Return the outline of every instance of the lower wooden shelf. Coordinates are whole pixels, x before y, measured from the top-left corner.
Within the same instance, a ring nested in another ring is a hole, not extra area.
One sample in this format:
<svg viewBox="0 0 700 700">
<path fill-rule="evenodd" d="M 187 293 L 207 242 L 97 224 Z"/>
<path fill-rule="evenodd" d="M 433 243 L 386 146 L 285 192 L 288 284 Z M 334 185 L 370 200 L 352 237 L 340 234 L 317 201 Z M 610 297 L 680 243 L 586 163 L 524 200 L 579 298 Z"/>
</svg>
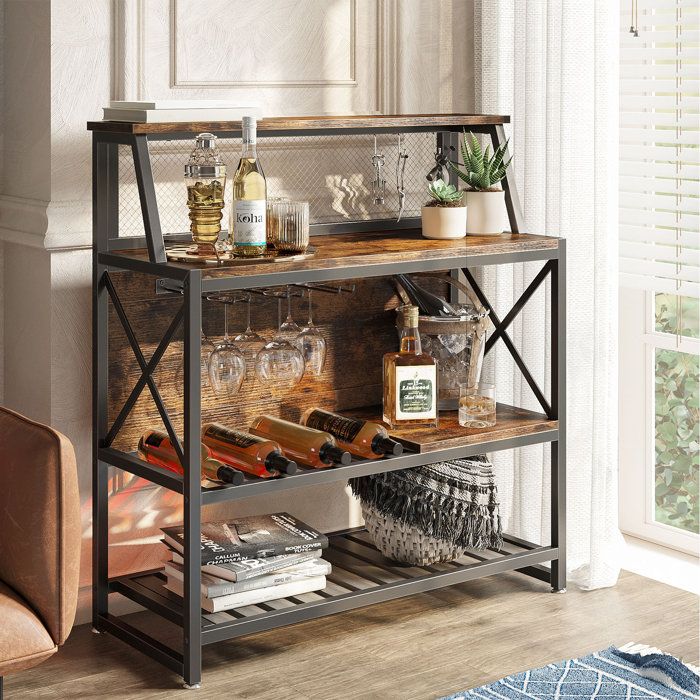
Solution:
<svg viewBox="0 0 700 700">
<path fill-rule="evenodd" d="M 549 569 L 541 565 L 558 557 L 558 548 L 549 546 L 540 546 L 506 535 L 503 551 L 497 552 L 489 550 L 483 552 L 469 551 L 453 562 L 422 566 L 401 565 L 386 558 L 375 548 L 364 528 L 356 528 L 329 535 L 330 545 L 322 556 L 333 564 L 333 572 L 327 577 L 328 585 L 324 590 L 212 614 L 202 611 L 202 643 L 206 644 L 237 637 L 436 589 L 503 572 L 516 570 L 544 581 L 549 581 Z M 165 576 L 160 570 L 111 579 L 109 589 L 111 593 L 119 593 L 177 625 L 182 625 L 182 599 L 164 588 Z M 130 627 L 129 634 L 142 635 L 150 644 L 146 634 Z M 127 623 L 119 622 L 119 628 L 128 628 Z M 175 660 L 178 652 L 173 650 Z"/>
</svg>

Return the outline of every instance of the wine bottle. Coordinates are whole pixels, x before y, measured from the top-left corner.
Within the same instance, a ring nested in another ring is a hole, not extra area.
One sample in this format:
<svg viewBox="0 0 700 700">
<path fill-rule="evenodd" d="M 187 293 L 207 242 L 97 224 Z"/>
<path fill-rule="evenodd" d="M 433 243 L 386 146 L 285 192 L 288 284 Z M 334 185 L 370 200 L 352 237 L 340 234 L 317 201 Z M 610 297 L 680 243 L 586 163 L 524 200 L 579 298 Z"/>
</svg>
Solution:
<svg viewBox="0 0 700 700">
<path fill-rule="evenodd" d="M 267 415 L 261 415 L 254 420 L 250 430 L 253 434 L 278 442 L 281 446 L 285 456 L 312 468 L 325 468 L 335 463 L 346 465 L 350 463 L 351 459 L 350 453 L 340 448 L 331 434 Z"/>
<path fill-rule="evenodd" d="M 233 181 L 233 204 L 231 211 L 230 233 L 234 255 L 246 257 L 262 256 L 267 248 L 266 233 L 266 180 L 256 152 L 256 119 L 252 117 L 244 117 L 242 121 L 242 154 Z"/>
<path fill-rule="evenodd" d="M 420 336 L 418 329 L 418 306 L 404 306 L 399 309 L 403 320 L 403 326 L 400 333 L 400 349 L 398 353 L 388 353 L 384 355 L 383 368 L 383 421 L 392 428 L 407 426 L 424 426 L 437 427 L 437 367 L 435 359 L 422 351 Z"/>
<path fill-rule="evenodd" d="M 329 433 L 335 438 L 339 446 L 345 449 L 353 455 L 360 458 L 373 459 L 386 454 L 397 456 L 403 454 L 403 446 L 398 442 L 390 438 L 386 429 L 380 424 L 360 419 L 347 417 L 318 408 L 309 408 L 302 416 L 300 421 L 302 425 Z"/>
<path fill-rule="evenodd" d="M 453 306 L 443 299 L 417 285 L 409 276 L 401 274 L 394 277 L 403 288 L 413 304 L 415 304 L 423 315 L 430 316 L 446 317 L 451 316 L 459 316 L 459 314 Z"/>
<path fill-rule="evenodd" d="M 290 475 L 297 472 L 297 464 L 284 456 L 281 448 L 276 442 L 259 437 L 246 432 L 228 428 L 216 423 L 208 423 L 202 427 L 202 441 L 210 450 L 213 457 L 228 465 L 262 478 L 276 477 L 283 473 Z"/>
<path fill-rule="evenodd" d="M 184 469 L 180 463 L 174 447 L 167 433 L 155 430 L 149 430 L 142 435 L 138 444 L 138 452 L 141 458 L 150 463 L 177 473 L 184 476 Z M 200 443 L 201 447 L 200 453 L 201 457 L 201 475 L 211 480 L 237 485 L 243 483 L 244 479 L 243 473 L 212 458 L 210 451 L 205 445 Z"/>
</svg>

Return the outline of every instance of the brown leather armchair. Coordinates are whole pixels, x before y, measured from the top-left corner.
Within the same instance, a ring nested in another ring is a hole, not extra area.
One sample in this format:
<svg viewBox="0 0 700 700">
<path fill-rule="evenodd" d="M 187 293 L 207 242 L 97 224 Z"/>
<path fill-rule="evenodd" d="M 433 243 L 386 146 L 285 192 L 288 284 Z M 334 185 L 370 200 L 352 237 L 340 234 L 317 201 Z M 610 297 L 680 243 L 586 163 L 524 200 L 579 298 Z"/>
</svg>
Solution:
<svg viewBox="0 0 700 700">
<path fill-rule="evenodd" d="M 48 427 L 29 420 L 21 415 L 0 407 L 0 700 L 2 696 L 2 677 L 35 666 L 51 656 L 66 639 L 74 622 L 77 600 L 80 552 L 80 512 L 75 454 L 71 443 L 66 437 Z"/>
</svg>

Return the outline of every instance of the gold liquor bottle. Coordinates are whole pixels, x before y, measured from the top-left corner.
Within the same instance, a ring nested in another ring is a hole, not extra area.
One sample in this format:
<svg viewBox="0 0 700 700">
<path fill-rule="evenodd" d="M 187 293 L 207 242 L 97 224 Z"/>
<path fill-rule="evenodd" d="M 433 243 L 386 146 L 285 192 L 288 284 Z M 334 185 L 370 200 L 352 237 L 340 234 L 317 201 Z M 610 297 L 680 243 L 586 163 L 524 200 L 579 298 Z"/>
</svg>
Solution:
<svg viewBox="0 0 700 700">
<path fill-rule="evenodd" d="M 383 426 L 373 422 L 344 416 L 318 408 L 310 408 L 303 415 L 300 422 L 305 426 L 330 433 L 336 440 L 339 446 L 358 458 L 373 459 L 389 454 L 396 456 L 401 455 L 404 447 L 398 442 L 391 439 Z"/>
<path fill-rule="evenodd" d="M 275 442 L 246 432 L 228 428 L 216 423 L 208 423 L 202 427 L 202 441 L 210 450 L 213 457 L 228 465 L 262 478 L 268 478 L 278 476 L 282 473 L 293 474 L 298 470 L 295 462 L 288 459 L 283 455 L 281 447 Z"/>
<path fill-rule="evenodd" d="M 149 430 L 142 435 L 138 444 L 138 453 L 141 458 L 150 463 L 184 476 L 184 469 L 180 463 L 174 447 L 166 433 L 155 430 Z M 201 475 L 211 480 L 238 485 L 244 482 L 243 473 L 212 458 L 210 451 L 205 445 L 200 443 L 201 447 Z"/>
<path fill-rule="evenodd" d="M 242 154 L 233 181 L 233 205 L 231 209 L 230 234 L 234 256 L 253 257 L 264 255 L 267 247 L 266 226 L 266 180 L 256 152 L 256 119 L 251 117 L 244 117 L 242 121 Z"/>
<path fill-rule="evenodd" d="M 404 306 L 399 309 L 402 326 L 400 330 L 400 347 L 399 352 L 385 354 L 383 364 L 383 421 L 392 428 L 403 427 L 438 427 L 437 408 L 437 367 L 435 359 L 427 353 L 423 353 L 418 326 L 418 306 Z"/>
<path fill-rule="evenodd" d="M 335 463 L 345 465 L 349 464 L 351 460 L 350 453 L 340 448 L 332 435 L 326 432 L 316 430 L 268 415 L 262 415 L 254 419 L 250 432 L 261 437 L 276 441 L 281 446 L 285 456 L 307 466 L 315 468 L 323 468 L 331 466 Z"/>
</svg>

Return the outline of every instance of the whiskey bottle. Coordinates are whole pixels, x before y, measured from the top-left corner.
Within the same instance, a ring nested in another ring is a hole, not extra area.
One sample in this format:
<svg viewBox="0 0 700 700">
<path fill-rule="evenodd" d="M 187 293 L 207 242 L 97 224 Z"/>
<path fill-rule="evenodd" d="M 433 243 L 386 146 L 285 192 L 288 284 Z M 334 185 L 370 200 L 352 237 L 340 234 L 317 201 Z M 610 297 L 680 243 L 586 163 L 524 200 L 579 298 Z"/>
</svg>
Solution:
<svg viewBox="0 0 700 700">
<path fill-rule="evenodd" d="M 428 354 L 422 352 L 420 336 L 418 328 L 418 306 L 404 306 L 399 308 L 403 326 L 400 331 L 400 352 L 385 354 L 383 364 L 383 419 L 391 428 L 417 426 L 437 427 L 437 362 Z"/>
<path fill-rule="evenodd" d="M 255 435 L 279 442 L 286 457 L 314 468 L 324 468 L 335 464 L 349 465 L 351 458 L 350 453 L 340 448 L 331 434 L 267 415 L 256 417 L 249 431 Z"/>
<path fill-rule="evenodd" d="M 246 257 L 262 256 L 266 250 L 266 180 L 256 152 L 256 120 L 252 117 L 244 117 L 242 121 L 242 154 L 233 181 L 233 205 L 231 209 L 230 236 L 234 255 Z"/>
<path fill-rule="evenodd" d="M 310 408 L 303 415 L 300 421 L 302 425 L 329 433 L 336 439 L 338 445 L 357 457 L 368 459 L 375 459 L 386 454 L 397 456 L 403 454 L 403 446 L 398 442 L 390 438 L 385 428 L 380 424 L 360 419 L 347 417 L 318 408 Z"/>
<path fill-rule="evenodd" d="M 216 423 L 208 423 L 202 427 L 202 441 L 209 449 L 213 457 L 228 465 L 262 478 L 276 477 L 283 473 L 290 475 L 297 472 L 297 464 L 284 456 L 281 448 L 276 442 L 259 437 L 246 432 L 228 428 Z"/>
<path fill-rule="evenodd" d="M 150 463 L 177 473 L 183 476 L 184 470 L 180 463 L 175 449 L 166 433 L 155 430 L 149 430 L 144 433 L 138 442 L 138 452 L 140 457 Z M 201 443 L 201 475 L 211 480 L 237 485 L 243 483 L 244 479 L 243 473 L 223 464 L 219 461 L 212 458 L 210 451 L 205 445 Z"/>
</svg>

